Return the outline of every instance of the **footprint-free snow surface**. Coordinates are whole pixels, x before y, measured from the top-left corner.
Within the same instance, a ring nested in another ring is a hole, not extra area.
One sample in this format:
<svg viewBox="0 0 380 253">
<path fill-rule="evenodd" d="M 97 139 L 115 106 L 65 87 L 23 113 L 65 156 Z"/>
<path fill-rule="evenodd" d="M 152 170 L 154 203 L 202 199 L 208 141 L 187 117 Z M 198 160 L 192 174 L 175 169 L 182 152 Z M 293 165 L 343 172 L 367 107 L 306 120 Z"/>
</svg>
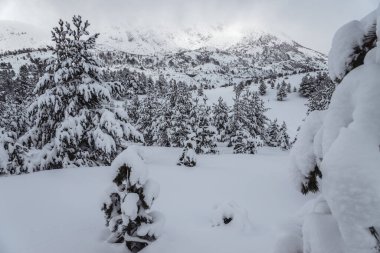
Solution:
<svg viewBox="0 0 380 253">
<path fill-rule="evenodd" d="M 153 206 L 155 210 L 161 211 L 167 217 L 162 237 L 141 252 L 146 253 L 191 253 L 272 252 L 280 227 L 306 202 L 305 198 L 296 191 L 288 171 L 288 153 L 278 149 L 262 148 L 257 155 L 232 155 L 225 149 L 218 155 L 198 156 L 198 166 L 194 168 L 179 167 L 175 165 L 182 150 L 173 148 L 139 147 L 150 170 L 150 177 L 160 183 L 161 187 L 160 195 Z M 111 183 L 115 172 L 109 167 L 81 168 L 47 171 L 26 175 L 0 178 L 0 253 L 104 253 L 129 252 L 124 245 L 110 244 L 106 242 L 108 232 L 104 225 L 103 214 L 100 210 L 102 202 L 107 196 L 106 192 Z M 212 226 L 216 207 L 225 205 L 232 202 L 245 216 L 239 217 L 239 223 L 233 222 L 225 226 Z"/>
</svg>

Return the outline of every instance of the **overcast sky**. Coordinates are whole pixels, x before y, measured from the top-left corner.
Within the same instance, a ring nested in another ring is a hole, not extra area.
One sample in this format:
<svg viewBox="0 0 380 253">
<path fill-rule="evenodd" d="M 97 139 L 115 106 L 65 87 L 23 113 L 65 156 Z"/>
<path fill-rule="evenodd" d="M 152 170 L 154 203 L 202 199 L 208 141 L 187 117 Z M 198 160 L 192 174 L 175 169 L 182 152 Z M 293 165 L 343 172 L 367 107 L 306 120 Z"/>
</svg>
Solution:
<svg viewBox="0 0 380 253">
<path fill-rule="evenodd" d="M 111 24 L 136 24 L 146 26 L 151 26 L 159 24 L 165 26 L 190 26 L 194 24 L 200 25 L 229 24 L 238 24 L 245 27 L 258 26 L 264 28 L 269 27 L 282 32 L 304 45 L 327 53 L 335 30 L 345 23 L 353 19 L 359 19 L 377 7 L 380 0 L 0 0 L 0 19 L 15 20 L 32 24 L 48 29 L 55 25 L 59 18 L 67 19 L 74 14 L 80 14 L 90 21 L 94 28 Z"/>
</svg>

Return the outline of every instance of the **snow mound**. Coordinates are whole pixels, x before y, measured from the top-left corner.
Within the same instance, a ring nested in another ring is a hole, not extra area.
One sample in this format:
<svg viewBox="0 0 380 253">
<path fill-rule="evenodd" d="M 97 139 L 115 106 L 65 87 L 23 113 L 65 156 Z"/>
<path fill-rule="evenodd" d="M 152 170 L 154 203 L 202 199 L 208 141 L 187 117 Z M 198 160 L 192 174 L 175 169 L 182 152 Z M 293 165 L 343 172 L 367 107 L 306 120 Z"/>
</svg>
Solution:
<svg viewBox="0 0 380 253">
<path fill-rule="evenodd" d="M 213 227 L 222 226 L 229 226 L 246 231 L 250 230 L 252 226 L 250 221 L 248 215 L 247 211 L 231 200 L 230 202 L 227 202 L 215 205 L 213 211 L 212 215 L 210 218 L 211 223 Z"/>
</svg>

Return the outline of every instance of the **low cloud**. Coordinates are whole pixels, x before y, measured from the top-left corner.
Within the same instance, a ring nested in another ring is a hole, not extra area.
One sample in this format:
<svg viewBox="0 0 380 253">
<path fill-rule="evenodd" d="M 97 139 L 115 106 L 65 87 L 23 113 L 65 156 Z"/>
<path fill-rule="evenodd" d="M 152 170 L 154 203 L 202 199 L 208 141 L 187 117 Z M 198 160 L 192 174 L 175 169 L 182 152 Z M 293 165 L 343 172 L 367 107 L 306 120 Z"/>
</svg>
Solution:
<svg viewBox="0 0 380 253">
<path fill-rule="evenodd" d="M 359 19 L 377 7 L 379 0 L 275 0 L 151 0 L 30 0 L 0 0 L 0 19 L 10 19 L 33 24 L 48 29 L 55 25 L 59 18 L 68 19 L 75 14 L 80 14 L 91 21 L 93 27 L 102 29 L 111 25 L 146 26 L 150 27 L 159 25 L 164 26 L 185 27 L 194 25 L 237 24 L 245 27 L 258 26 L 264 29 L 269 28 L 280 31 L 307 46 L 327 53 L 334 31 L 345 23 L 353 19 Z"/>
</svg>

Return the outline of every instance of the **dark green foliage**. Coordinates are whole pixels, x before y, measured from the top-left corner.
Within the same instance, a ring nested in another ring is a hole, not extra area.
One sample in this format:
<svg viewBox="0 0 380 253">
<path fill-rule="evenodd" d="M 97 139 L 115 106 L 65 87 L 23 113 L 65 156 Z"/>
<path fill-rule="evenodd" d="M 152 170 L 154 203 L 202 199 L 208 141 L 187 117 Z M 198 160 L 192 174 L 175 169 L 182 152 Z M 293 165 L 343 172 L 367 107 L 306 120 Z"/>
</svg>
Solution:
<svg viewBox="0 0 380 253">
<path fill-rule="evenodd" d="M 331 80 L 327 74 L 328 73 L 322 73 L 324 74 L 319 73 L 315 79 L 314 77 L 314 82 L 316 85 L 316 89 L 309 97 L 307 107 L 308 105 L 308 113 L 309 113 L 316 110 L 324 110 L 328 109 L 333 93 L 335 90 L 335 85 Z"/>
<path fill-rule="evenodd" d="M 306 194 L 310 192 L 315 193 L 319 191 L 319 187 L 318 178 L 321 179 L 322 179 L 322 173 L 316 164 L 314 170 L 310 172 L 308 176 L 304 179 L 306 179 L 306 182 L 301 185 L 301 192 L 306 195 Z"/>
</svg>

